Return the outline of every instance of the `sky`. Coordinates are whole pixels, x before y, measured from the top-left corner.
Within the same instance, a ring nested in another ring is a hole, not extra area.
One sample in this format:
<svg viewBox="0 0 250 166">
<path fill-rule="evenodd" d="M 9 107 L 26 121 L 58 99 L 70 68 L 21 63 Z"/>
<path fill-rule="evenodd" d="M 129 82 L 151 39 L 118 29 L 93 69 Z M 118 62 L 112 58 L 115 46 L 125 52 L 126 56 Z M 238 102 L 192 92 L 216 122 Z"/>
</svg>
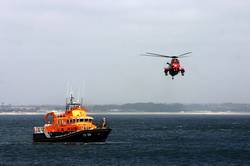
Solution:
<svg viewBox="0 0 250 166">
<path fill-rule="evenodd" d="M 190 0 L 105 0 L 0 0 L 0 101 L 9 104 L 63 104 L 70 90 L 77 96 L 82 96 L 86 104 L 119 104 L 141 102 L 172 103 L 223 103 L 227 102 L 240 103 L 250 103 L 250 95 L 249 91 L 250 81 L 249 67 L 250 61 L 250 1 L 242 0 L 212 0 L 208 1 Z M 186 71 L 184 78 L 179 75 L 173 80 L 169 77 L 164 76 L 163 69 L 169 59 L 139 56 L 146 52 L 153 52 L 168 55 L 178 55 L 192 50 L 191 57 L 181 59 L 181 63 Z"/>
</svg>

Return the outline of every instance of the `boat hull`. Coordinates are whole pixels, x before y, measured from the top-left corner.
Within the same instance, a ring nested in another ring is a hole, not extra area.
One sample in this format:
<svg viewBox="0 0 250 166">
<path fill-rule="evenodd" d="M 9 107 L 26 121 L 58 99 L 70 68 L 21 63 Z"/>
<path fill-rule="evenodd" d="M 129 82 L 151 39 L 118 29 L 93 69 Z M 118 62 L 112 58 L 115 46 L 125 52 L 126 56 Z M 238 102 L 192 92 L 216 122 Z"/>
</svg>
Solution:
<svg viewBox="0 0 250 166">
<path fill-rule="evenodd" d="M 74 132 L 66 133 L 64 132 L 63 134 L 62 132 L 46 134 L 44 133 L 34 133 L 33 136 L 33 142 L 85 142 L 83 143 L 92 142 L 105 142 L 108 136 L 111 131 L 111 129 L 103 129 L 99 128 L 101 129 L 85 130 L 83 130 Z"/>
</svg>

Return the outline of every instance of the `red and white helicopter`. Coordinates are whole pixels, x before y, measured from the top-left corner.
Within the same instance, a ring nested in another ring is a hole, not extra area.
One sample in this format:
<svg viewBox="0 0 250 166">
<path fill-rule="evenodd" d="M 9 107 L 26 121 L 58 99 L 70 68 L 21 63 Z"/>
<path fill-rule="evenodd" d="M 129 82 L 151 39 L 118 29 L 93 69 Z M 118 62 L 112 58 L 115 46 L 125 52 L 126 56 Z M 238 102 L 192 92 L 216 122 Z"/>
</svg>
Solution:
<svg viewBox="0 0 250 166">
<path fill-rule="evenodd" d="M 174 79 L 174 76 L 178 74 L 180 71 L 181 73 L 181 75 L 184 76 L 185 70 L 185 69 L 181 67 L 180 62 L 178 58 L 188 57 L 184 55 L 186 55 L 191 53 L 193 52 L 186 52 L 188 53 L 184 53 L 176 56 L 168 56 L 160 54 L 152 53 L 147 53 L 142 55 L 145 56 L 159 57 L 166 58 L 171 58 L 171 63 L 167 62 L 168 65 L 170 65 L 166 68 L 164 68 L 164 72 L 166 76 L 169 74 L 173 77 L 171 78 Z"/>
</svg>

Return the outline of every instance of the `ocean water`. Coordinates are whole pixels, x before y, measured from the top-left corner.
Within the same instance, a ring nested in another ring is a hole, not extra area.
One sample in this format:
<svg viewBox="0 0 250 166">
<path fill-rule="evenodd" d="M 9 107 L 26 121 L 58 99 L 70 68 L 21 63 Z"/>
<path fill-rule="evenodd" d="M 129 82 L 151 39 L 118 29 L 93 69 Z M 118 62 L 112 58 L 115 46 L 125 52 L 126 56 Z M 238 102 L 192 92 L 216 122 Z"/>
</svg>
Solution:
<svg viewBox="0 0 250 166">
<path fill-rule="evenodd" d="M 250 116 L 232 115 L 106 115 L 110 126 L 113 129 L 106 143 L 93 143 L 85 144 L 77 143 L 73 144 L 61 143 L 32 143 L 32 127 L 42 125 L 43 123 L 43 115 L 2 115 L 0 118 L 0 165 L 8 165 L 12 166 L 21 165 L 51 165 L 55 166 L 70 165 L 112 165 L 140 165 L 144 166 L 151 165 L 206 165 L 250 165 Z M 103 116 L 99 115 L 95 118 L 98 120 Z"/>
</svg>

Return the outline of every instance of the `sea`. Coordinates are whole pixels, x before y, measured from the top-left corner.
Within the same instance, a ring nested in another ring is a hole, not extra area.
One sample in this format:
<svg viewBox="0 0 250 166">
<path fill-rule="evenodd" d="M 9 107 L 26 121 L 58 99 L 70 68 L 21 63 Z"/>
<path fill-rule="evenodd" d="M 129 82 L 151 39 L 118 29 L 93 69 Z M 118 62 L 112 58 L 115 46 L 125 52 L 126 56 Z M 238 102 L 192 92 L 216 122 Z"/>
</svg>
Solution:
<svg viewBox="0 0 250 166">
<path fill-rule="evenodd" d="M 0 166 L 6 166 L 48 165 L 57 166 L 76 166 L 80 165 L 101 166 L 138 166 L 156 166 L 160 165 L 165 166 L 177 166 L 181 165 L 186 166 L 206 166 L 223 165 L 227 166 L 250 165 L 250 115 L 196 115 L 142 114 L 118 114 L 114 115 L 93 115 L 97 121 L 104 117 L 107 119 L 112 131 L 105 143 L 33 143 L 32 138 L 32 130 L 33 126 L 43 126 L 43 115 L 0 115 Z"/>
</svg>

